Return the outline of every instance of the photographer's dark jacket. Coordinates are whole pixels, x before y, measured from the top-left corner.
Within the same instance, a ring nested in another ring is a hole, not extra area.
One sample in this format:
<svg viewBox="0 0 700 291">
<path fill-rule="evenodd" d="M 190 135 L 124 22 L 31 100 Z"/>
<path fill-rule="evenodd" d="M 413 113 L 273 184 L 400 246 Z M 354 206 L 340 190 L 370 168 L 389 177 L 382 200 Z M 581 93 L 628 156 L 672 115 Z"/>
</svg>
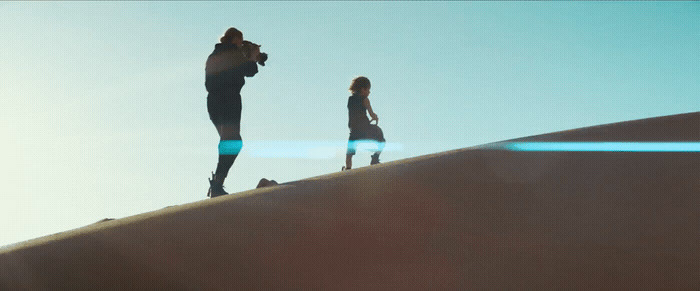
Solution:
<svg viewBox="0 0 700 291">
<path fill-rule="evenodd" d="M 243 54 L 243 51 L 234 44 L 226 44 L 220 43 L 215 45 L 215 49 L 210 55 L 207 60 L 205 70 L 206 75 L 205 86 L 208 92 L 207 108 L 211 119 L 215 124 L 224 123 L 240 123 L 241 105 L 241 99 L 240 92 L 245 83 L 244 77 L 252 77 L 259 71 L 256 63 L 247 59 Z"/>
<path fill-rule="evenodd" d="M 206 75 L 205 85 L 209 93 L 237 87 L 239 93 L 242 87 L 245 83 L 244 76 L 251 77 L 255 75 L 258 71 L 257 64 L 253 61 L 248 60 L 243 54 L 243 50 L 237 47 L 235 44 L 223 43 L 215 44 L 215 49 L 210 55 L 207 60 L 205 69 Z"/>
</svg>

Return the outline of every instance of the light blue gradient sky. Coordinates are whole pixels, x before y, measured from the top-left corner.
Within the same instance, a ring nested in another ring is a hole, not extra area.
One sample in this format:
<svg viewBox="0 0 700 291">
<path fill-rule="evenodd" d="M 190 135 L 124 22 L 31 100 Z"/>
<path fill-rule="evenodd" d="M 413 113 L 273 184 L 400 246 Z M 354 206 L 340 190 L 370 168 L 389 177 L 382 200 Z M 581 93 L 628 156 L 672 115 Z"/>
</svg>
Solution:
<svg viewBox="0 0 700 291">
<path fill-rule="evenodd" d="M 383 153 L 384 162 L 519 137 L 619 121 L 700 111 L 700 2 L 183 2 L 0 2 L 0 136 L 0 183 L 0 246 L 86 225 L 106 217 L 119 218 L 206 198 L 207 178 L 216 165 L 218 137 L 207 116 L 203 63 L 226 28 L 238 27 L 248 39 L 263 45 L 271 60 L 243 89 L 242 135 L 245 141 L 344 141 L 347 137 L 347 88 L 352 78 L 365 74 L 373 83 L 370 97 L 388 141 L 401 145 L 403 149 Z M 344 148 L 308 158 L 266 158 L 251 154 L 252 149 L 245 147 L 225 184 L 231 193 L 254 188 L 261 177 L 286 182 L 339 171 L 344 162 Z M 369 164 L 369 153 L 361 153 L 353 159 L 356 166 Z"/>
</svg>

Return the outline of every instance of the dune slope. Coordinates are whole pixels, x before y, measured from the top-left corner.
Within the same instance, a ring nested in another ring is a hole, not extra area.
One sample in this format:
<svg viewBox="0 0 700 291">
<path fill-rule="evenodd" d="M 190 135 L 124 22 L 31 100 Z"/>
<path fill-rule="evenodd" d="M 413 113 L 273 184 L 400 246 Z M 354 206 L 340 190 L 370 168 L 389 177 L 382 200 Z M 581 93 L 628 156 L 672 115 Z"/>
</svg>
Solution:
<svg viewBox="0 0 700 291">
<path fill-rule="evenodd" d="M 694 289 L 700 286 L 700 152 L 523 152 L 494 149 L 486 145 L 402 160 L 249 191 L 102 223 L 30 241 L 0 250 L 0 290 L 29 289 L 269 289 L 426 289 L 430 288 L 471 289 Z M 700 112 L 597 126 L 523 138 L 518 141 L 700 141 Z"/>
</svg>

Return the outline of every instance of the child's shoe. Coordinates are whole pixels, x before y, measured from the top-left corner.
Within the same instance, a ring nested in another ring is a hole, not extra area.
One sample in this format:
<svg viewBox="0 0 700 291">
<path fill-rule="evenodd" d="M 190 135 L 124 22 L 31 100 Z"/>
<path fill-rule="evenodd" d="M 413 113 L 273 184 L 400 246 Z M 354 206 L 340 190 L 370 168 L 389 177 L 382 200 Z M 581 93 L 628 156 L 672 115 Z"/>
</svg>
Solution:
<svg viewBox="0 0 700 291">
<path fill-rule="evenodd" d="M 371 156 L 371 161 L 370 165 L 380 164 L 379 157 L 379 155 L 377 154 L 375 154 Z"/>
</svg>

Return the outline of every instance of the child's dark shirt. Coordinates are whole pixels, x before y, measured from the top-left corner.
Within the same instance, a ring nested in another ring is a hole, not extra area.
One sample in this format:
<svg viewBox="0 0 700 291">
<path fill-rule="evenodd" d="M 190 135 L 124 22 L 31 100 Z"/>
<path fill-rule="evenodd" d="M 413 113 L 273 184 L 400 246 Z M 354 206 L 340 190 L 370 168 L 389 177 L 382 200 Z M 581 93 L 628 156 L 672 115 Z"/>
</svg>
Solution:
<svg viewBox="0 0 700 291">
<path fill-rule="evenodd" d="M 367 110 L 363 104 L 363 101 L 368 97 L 358 94 L 354 94 L 349 97 L 347 106 L 349 114 L 349 120 L 348 125 L 351 131 L 365 130 L 369 126 L 370 121 L 366 114 Z"/>
</svg>

